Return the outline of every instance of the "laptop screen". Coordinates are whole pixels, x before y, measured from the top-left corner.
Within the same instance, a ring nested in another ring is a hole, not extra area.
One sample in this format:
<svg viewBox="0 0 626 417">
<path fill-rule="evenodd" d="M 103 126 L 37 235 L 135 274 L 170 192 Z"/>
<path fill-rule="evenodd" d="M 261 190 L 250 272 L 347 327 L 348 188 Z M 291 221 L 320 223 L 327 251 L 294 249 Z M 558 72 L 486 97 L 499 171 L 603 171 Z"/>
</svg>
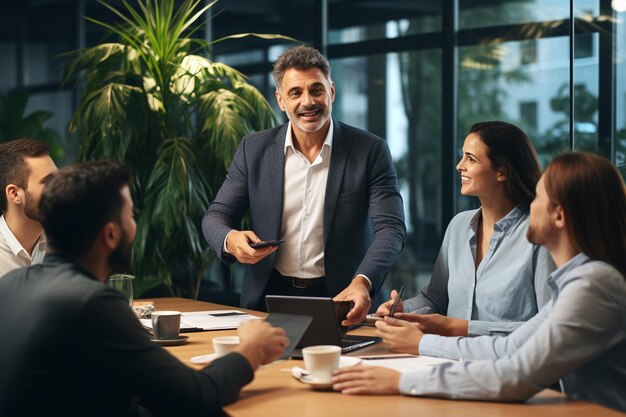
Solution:
<svg viewBox="0 0 626 417">
<path fill-rule="evenodd" d="M 297 346 L 299 348 L 315 345 L 341 345 L 342 333 L 340 323 L 350 309 L 350 302 L 334 302 L 332 298 L 322 297 L 307 297 L 289 296 L 267 295 L 266 300 L 267 309 L 269 313 L 278 313 L 295 314 L 314 317 L 304 335 Z"/>
</svg>

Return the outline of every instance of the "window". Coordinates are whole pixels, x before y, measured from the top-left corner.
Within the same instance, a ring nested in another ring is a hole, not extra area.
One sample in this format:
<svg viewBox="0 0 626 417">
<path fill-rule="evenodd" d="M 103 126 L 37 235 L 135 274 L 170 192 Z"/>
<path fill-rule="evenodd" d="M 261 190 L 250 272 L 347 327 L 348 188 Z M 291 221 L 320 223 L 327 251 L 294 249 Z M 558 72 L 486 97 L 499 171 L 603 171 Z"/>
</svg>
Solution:
<svg viewBox="0 0 626 417">
<path fill-rule="evenodd" d="M 530 101 L 528 102 L 520 102 L 519 106 L 520 118 L 522 125 L 527 129 L 528 133 L 536 131 L 538 126 L 537 121 L 537 101 Z"/>
</svg>

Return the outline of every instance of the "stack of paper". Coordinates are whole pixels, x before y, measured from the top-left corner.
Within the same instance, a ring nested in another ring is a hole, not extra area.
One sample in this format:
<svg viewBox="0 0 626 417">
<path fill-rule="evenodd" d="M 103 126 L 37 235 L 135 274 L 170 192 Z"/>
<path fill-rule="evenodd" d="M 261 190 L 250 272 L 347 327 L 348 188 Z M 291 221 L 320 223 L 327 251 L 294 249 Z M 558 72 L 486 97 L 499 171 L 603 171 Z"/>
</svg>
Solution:
<svg viewBox="0 0 626 417">
<path fill-rule="evenodd" d="M 183 312 L 181 315 L 181 321 L 180 328 L 181 332 L 189 331 L 210 330 L 219 330 L 236 329 L 242 323 L 249 320 L 258 320 L 262 318 L 250 315 L 244 312 L 237 310 L 218 310 L 216 311 Z M 152 329 L 151 319 L 140 319 L 141 324 L 148 329 Z"/>
<path fill-rule="evenodd" d="M 405 356 L 389 355 L 387 359 L 383 355 L 375 357 L 362 357 L 363 361 L 363 364 L 373 366 L 380 366 L 392 369 L 402 373 L 406 373 L 418 371 L 430 368 L 436 365 L 447 362 L 454 362 L 453 360 L 424 356 Z"/>
</svg>

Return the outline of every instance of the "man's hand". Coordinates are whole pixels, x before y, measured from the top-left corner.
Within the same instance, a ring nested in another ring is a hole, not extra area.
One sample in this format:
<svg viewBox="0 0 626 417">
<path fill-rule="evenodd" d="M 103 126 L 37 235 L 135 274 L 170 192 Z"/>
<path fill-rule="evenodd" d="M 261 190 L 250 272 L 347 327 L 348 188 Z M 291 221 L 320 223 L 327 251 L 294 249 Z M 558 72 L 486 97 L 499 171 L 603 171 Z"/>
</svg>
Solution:
<svg viewBox="0 0 626 417">
<path fill-rule="evenodd" d="M 391 291 L 391 299 L 380 305 L 377 310 L 375 314 L 377 316 L 389 316 L 391 308 L 395 301 L 398 295 L 398 291 L 394 290 Z M 404 311 L 403 301 L 399 299 L 394 315 Z"/>
<path fill-rule="evenodd" d="M 249 246 L 250 243 L 262 242 L 255 233 L 249 230 L 243 231 L 232 230 L 227 236 L 226 243 L 226 248 L 230 254 L 234 256 L 240 263 L 249 264 L 255 264 L 278 249 L 278 246 L 271 246 L 263 248 L 254 249 Z"/>
<path fill-rule="evenodd" d="M 333 389 L 341 392 L 345 394 L 377 394 L 382 395 L 399 394 L 400 372 L 388 368 L 360 365 L 355 366 L 340 368 L 336 370 L 332 379 Z"/>
<path fill-rule="evenodd" d="M 376 329 L 376 335 L 382 338 L 384 343 L 386 343 L 391 351 L 419 355 L 419 344 L 423 335 L 416 324 L 403 320 L 386 316 L 383 320 L 379 320 L 375 323 Z"/>
<path fill-rule="evenodd" d="M 421 314 L 399 313 L 394 315 L 396 317 L 400 319 L 412 322 L 424 333 L 438 334 L 444 336 L 468 336 L 468 321 L 460 319 L 443 316 L 439 314 Z"/>
<path fill-rule="evenodd" d="M 240 338 L 240 343 L 236 351 L 244 356 L 248 361 L 253 369 L 256 370 L 261 365 L 269 363 L 275 360 L 282 355 L 289 342 L 283 329 L 274 327 L 266 321 L 258 320 L 251 320 L 241 324 L 238 329 L 238 334 Z"/>
<path fill-rule="evenodd" d="M 355 304 L 349 312 L 348 312 L 346 320 L 341 321 L 343 326 L 347 326 L 358 323 L 363 321 L 369 310 L 371 305 L 371 299 L 369 295 L 369 285 L 367 281 L 363 276 L 358 275 L 352 280 L 351 284 L 340 293 L 332 299 L 335 301 L 351 301 Z"/>
</svg>

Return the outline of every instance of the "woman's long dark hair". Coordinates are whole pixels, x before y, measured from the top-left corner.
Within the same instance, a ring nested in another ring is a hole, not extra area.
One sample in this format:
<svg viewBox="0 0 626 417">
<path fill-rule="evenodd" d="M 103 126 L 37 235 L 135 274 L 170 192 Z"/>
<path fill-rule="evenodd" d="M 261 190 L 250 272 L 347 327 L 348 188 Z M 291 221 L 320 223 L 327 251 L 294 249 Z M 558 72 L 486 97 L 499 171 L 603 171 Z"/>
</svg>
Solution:
<svg viewBox="0 0 626 417">
<path fill-rule="evenodd" d="M 560 155 L 547 166 L 544 176 L 545 187 L 550 200 L 562 207 L 570 237 L 581 252 L 593 259 L 603 261 L 614 266 L 626 279 L 626 189 L 624 182 L 616 168 L 607 160 L 599 156 L 587 153 L 577 152 Z"/>
<path fill-rule="evenodd" d="M 518 127 L 509 123 L 501 121 L 488 121 L 474 124 L 470 129 L 470 133 L 476 133 L 488 148 L 488 157 L 495 168 L 504 168 L 507 179 L 505 183 L 505 189 L 515 203 L 527 209 L 535 196 L 535 187 L 541 175 L 540 163 L 535 150 L 528 136 Z"/>
</svg>

